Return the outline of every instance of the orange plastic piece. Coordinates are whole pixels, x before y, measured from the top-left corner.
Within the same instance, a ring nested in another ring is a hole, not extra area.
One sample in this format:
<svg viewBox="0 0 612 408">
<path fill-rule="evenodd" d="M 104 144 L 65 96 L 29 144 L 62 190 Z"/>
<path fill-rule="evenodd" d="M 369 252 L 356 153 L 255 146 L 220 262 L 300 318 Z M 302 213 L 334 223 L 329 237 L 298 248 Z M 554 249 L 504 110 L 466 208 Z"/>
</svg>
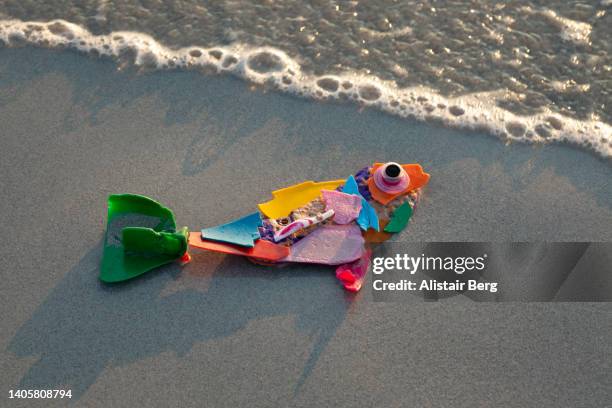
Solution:
<svg viewBox="0 0 612 408">
<path fill-rule="evenodd" d="M 368 179 L 368 188 L 373 198 L 381 204 L 386 205 L 397 197 L 424 186 L 429 181 L 430 175 L 424 172 L 420 164 L 404 164 L 402 166 L 410 178 L 409 186 L 403 191 L 396 194 L 391 194 L 381 191 L 376 185 L 373 176 Z M 372 168 L 371 172 L 372 176 L 376 170 L 385 163 L 375 163 Z"/>
<path fill-rule="evenodd" d="M 384 229 L 389 222 L 389 219 L 382 219 L 379 221 L 380 225 L 380 232 L 373 229 L 369 229 L 363 233 L 364 240 L 368 243 L 380 243 L 384 242 L 390 238 L 391 238 L 392 234 L 384 231 Z"/>
<path fill-rule="evenodd" d="M 258 204 L 258 208 L 263 214 L 269 218 L 274 219 L 280 218 L 288 216 L 290 212 L 302 206 L 319 197 L 322 189 L 333 190 L 345 183 L 344 179 L 340 180 L 335 180 L 320 182 L 307 181 L 281 189 L 272 192 L 273 199 L 264 203 Z"/>
<path fill-rule="evenodd" d="M 205 240 L 201 238 L 201 232 L 190 232 L 189 237 L 188 244 L 196 248 L 235 255 L 245 256 L 275 262 L 287 257 L 290 252 L 289 248 L 284 246 L 273 243 L 269 241 L 260 239 L 255 242 L 253 248 L 239 246 L 220 242 Z"/>
</svg>

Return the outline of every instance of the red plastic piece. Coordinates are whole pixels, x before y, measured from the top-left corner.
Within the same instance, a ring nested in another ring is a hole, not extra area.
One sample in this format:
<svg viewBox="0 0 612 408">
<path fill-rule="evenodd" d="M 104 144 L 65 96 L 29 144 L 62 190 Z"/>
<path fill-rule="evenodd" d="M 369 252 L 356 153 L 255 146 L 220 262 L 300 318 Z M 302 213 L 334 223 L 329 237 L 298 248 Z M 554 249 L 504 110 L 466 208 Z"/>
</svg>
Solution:
<svg viewBox="0 0 612 408">
<path fill-rule="evenodd" d="M 180 266 L 188 264 L 192 259 L 191 255 L 187 252 L 185 252 L 185 253 L 179 260 Z"/>
<path fill-rule="evenodd" d="M 361 258 L 351 263 L 340 265 L 336 270 L 336 276 L 341 282 L 346 290 L 353 292 L 358 292 L 361 288 L 364 280 L 369 268 L 371 257 L 371 250 L 367 249 L 363 254 Z"/>
<path fill-rule="evenodd" d="M 239 246 L 225 243 L 206 240 L 202 239 L 200 232 L 190 232 L 188 241 L 189 245 L 197 248 L 211 251 L 260 259 L 273 262 L 277 262 L 288 256 L 290 252 L 289 248 L 281 245 L 276 244 L 266 240 L 260 239 L 255 242 L 252 248 Z"/>
</svg>

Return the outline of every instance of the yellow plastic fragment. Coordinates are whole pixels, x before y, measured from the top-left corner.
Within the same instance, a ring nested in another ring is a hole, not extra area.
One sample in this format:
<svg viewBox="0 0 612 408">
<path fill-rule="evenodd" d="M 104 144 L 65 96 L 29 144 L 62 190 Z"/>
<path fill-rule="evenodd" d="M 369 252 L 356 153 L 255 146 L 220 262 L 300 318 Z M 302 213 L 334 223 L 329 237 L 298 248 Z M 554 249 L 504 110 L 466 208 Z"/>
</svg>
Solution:
<svg viewBox="0 0 612 408">
<path fill-rule="evenodd" d="M 288 216 L 290 212 L 298 208 L 319 197 L 322 189 L 332 190 L 344 184 L 345 179 L 334 180 L 321 182 L 307 181 L 281 189 L 272 192 L 273 199 L 264 203 L 258 204 L 259 209 L 263 214 L 269 218 L 274 219 L 280 218 Z"/>
</svg>

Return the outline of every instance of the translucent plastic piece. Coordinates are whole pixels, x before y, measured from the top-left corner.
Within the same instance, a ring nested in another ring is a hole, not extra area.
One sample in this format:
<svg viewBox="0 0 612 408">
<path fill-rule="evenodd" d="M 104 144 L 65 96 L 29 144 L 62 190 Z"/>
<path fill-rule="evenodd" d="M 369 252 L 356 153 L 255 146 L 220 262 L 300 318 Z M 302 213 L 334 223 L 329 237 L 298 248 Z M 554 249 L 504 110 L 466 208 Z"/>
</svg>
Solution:
<svg viewBox="0 0 612 408">
<path fill-rule="evenodd" d="M 371 250 L 367 249 L 362 254 L 361 258 L 351 263 L 340 265 L 336 270 L 336 276 L 341 282 L 346 290 L 356 292 L 360 290 L 364 281 L 370 265 L 371 255 Z"/>
<path fill-rule="evenodd" d="M 354 224 L 348 224 L 346 225 L 325 225 L 320 227 L 293 245 L 289 256 L 282 261 L 293 262 L 338 265 L 351 262 L 359 258 L 364 250 L 364 240 L 361 234 L 360 228 Z"/>
</svg>

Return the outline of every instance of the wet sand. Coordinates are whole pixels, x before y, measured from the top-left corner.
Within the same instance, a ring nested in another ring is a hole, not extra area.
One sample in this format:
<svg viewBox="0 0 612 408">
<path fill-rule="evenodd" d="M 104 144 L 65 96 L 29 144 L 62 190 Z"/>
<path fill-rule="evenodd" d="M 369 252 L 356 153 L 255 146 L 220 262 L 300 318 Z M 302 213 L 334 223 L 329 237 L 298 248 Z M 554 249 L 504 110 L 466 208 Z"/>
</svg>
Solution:
<svg viewBox="0 0 612 408">
<path fill-rule="evenodd" d="M 367 288 L 355 297 L 344 293 L 328 268 L 308 266 L 268 269 L 218 254 L 198 253 L 186 268 L 171 266 L 124 285 L 106 286 L 97 281 L 108 193 L 136 192 L 154 197 L 174 211 L 178 224 L 197 229 L 248 213 L 274 189 L 300 181 L 342 178 L 373 161 L 419 162 L 433 175 L 411 224 L 395 241 L 610 241 L 612 237 L 612 170 L 609 163 L 568 146 L 505 145 L 493 137 L 397 119 L 370 109 L 359 111 L 355 106 L 316 103 L 260 90 L 232 78 L 203 76 L 196 73 L 117 73 L 115 64 L 71 53 L 28 49 L 0 50 L 1 220 L 6 235 L 0 251 L 4 264 L 0 296 L 4 313 L 0 338 L 3 392 L 18 388 L 71 388 L 79 406 L 175 405 L 188 406 L 351 406 L 362 405 L 455 406 L 492 405 L 515 406 L 604 406 L 612 397 L 604 385 L 610 374 L 610 303 L 484 304 L 457 297 L 434 303 L 417 298 L 405 304 L 374 302 Z"/>
</svg>

